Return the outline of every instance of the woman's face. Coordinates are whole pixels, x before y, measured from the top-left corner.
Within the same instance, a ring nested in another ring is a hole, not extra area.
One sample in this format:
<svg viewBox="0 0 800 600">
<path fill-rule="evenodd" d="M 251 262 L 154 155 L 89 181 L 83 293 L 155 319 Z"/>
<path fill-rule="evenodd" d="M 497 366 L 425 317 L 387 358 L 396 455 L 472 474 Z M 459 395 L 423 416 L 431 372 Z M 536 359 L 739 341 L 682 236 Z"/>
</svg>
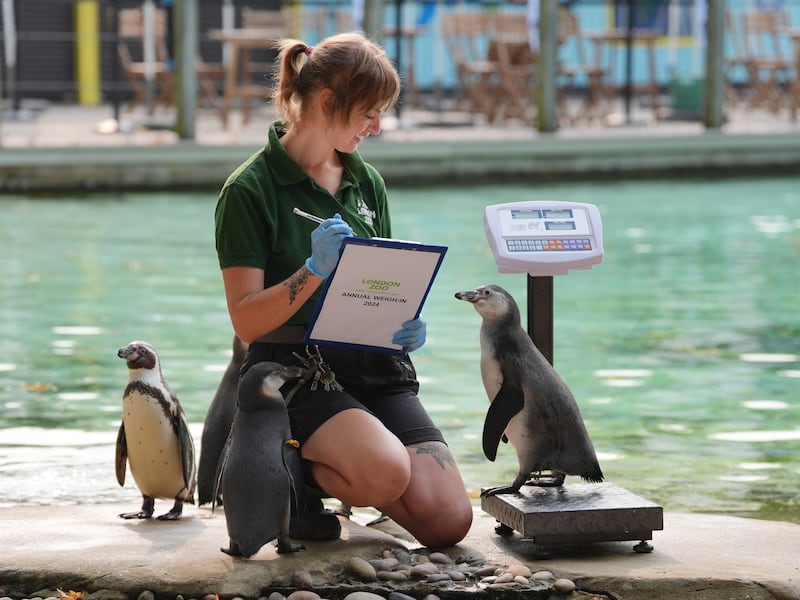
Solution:
<svg viewBox="0 0 800 600">
<path fill-rule="evenodd" d="M 353 109 L 348 122 L 342 124 L 337 139 L 336 149 L 341 152 L 350 153 L 354 152 L 360 143 L 370 135 L 376 135 L 380 133 L 381 127 L 382 107 L 365 107 Z"/>
</svg>

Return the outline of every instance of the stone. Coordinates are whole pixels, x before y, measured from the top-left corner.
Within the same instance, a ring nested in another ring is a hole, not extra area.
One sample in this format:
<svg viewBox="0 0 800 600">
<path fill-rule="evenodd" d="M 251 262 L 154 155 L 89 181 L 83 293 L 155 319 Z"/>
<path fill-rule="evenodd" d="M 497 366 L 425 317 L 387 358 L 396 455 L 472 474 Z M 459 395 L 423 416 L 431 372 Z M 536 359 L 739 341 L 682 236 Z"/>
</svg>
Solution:
<svg viewBox="0 0 800 600">
<path fill-rule="evenodd" d="M 415 600 L 415 598 L 406 594 L 397 591 L 393 591 L 389 593 L 387 600 Z"/>
<path fill-rule="evenodd" d="M 285 596 L 279 592 L 274 591 L 269 594 L 269 595 L 266 600 L 286 600 Z"/>
<path fill-rule="evenodd" d="M 427 562 L 423 562 L 413 566 L 410 570 L 410 576 L 413 578 L 420 579 L 427 578 L 427 576 L 438 572 L 438 568 L 435 564 Z"/>
<path fill-rule="evenodd" d="M 141 592 L 138 596 L 138 600 L 155 600 L 155 596 L 153 592 L 148 590 L 146 590 Z"/>
<path fill-rule="evenodd" d="M 535 580 L 543 580 L 541 581 L 552 579 L 556 579 L 552 572 L 545 570 L 541 570 L 543 571 L 538 571 L 532 574 L 531 578 Z"/>
<path fill-rule="evenodd" d="M 295 587 L 300 590 L 308 590 L 314 588 L 313 579 L 310 573 L 306 570 L 302 570 L 295 572 L 292 576 L 292 582 Z"/>
<path fill-rule="evenodd" d="M 405 571 L 396 570 L 398 571 L 378 571 L 376 574 L 378 579 L 384 581 L 402 582 L 409 580 L 409 574 Z"/>
<path fill-rule="evenodd" d="M 564 594 L 570 594 L 574 591 L 576 587 L 574 582 L 568 579 L 564 578 L 559 578 L 554 582 L 553 587 L 557 592 Z"/>
<path fill-rule="evenodd" d="M 430 562 L 438 564 L 444 564 L 449 565 L 454 563 L 453 559 L 450 558 L 447 554 L 440 552 L 435 552 L 430 554 L 429 558 Z"/>
<path fill-rule="evenodd" d="M 506 573 L 510 573 L 516 576 L 530 577 L 531 573 L 530 569 L 526 565 L 520 564 L 514 564 L 516 565 L 511 565 L 505 568 L 504 571 Z"/>
<path fill-rule="evenodd" d="M 349 557 L 345 560 L 344 565 L 345 571 L 357 579 L 366 582 L 375 581 L 377 578 L 377 574 L 375 568 L 368 562 L 364 559 L 359 557 Z"/>
<path fill-rule="evenodd" d="M 320 600 L 320 597 L 317 593 L 310 590 L 296 590 L 290 594 L 287 598 L 287 600 Z"/>
<path fill-rule="evenodd" d="M 393 556 L 388 558 L 376 559 L 371 559 L 367 561 L 374 567 L 376 571 L 390 571 L 400 564 L 399 560 Z"/>
<path fill-rule="evenodd" d="M 374 593 L 362 591 L 356 591 L 358 592 L 353 592 L 346 595 L 342 600 L 385 600 L 384 597 Z"/>
</svg>

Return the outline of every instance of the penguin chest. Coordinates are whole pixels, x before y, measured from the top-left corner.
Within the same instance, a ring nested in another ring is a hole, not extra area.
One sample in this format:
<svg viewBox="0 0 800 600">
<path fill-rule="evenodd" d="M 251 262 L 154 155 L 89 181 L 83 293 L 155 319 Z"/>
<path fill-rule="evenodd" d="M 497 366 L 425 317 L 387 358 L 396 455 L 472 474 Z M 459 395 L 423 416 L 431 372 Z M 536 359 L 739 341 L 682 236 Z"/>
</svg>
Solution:
<svg viewBox="0 0 800 600">
<path fill-rule="evenodd" d="M 490 402 L 494 400 L 502 385 L 503 377 L 501 368 L 494 351 L 493 345 L 484 340 L 482 334 L 481 344 L 480 369 L 482 381 L 488 398 Z"/>
<path fill-rule="evenodd" d="M 170 417 L 162 404 L 154 397 L 134 391 L 123 399 L 123 418 L 130 469 L 137 486 L 143 494 L 159 498 L 176 498 L 186 487 L 183 476 L 182 455 L 178 435 L 173 429 Z"/>
</svg>

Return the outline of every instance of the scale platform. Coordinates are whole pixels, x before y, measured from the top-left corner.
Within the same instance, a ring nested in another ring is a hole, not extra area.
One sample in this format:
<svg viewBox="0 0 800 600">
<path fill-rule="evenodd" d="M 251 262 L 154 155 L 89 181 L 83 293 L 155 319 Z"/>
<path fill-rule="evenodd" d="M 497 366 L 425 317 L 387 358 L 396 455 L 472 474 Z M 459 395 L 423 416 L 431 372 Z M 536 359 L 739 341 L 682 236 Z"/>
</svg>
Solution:
<svg viewBox="0 0 800 600">
<path fill-rule="evenodd" d="M 615 484 L 606 482 L 597 484 L 564 484 L 558 487 L 523 486 L 517 494 L 502 494 L 481 498 L 481 508 L 511 530 L 515 530 L 539 545 L 592 543 L 597 542 L 635 540 L 641 541 L 633 549 L 638 552 L 649 552 L 653 549 L 645 540 L 651 540 L 653 530 L 663 530 L 663 508 Z"/>
</svg>

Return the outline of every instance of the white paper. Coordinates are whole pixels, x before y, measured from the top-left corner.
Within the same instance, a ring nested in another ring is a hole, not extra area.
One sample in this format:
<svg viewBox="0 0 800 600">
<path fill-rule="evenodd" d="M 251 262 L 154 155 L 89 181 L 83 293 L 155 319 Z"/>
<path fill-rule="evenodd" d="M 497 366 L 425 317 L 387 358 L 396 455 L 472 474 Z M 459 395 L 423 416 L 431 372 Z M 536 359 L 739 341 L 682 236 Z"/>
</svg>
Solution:
<svg viewBox="0 0 800 600">
<path fill-rule="evenodd" d="M 401 328 L 403 322 L 414 318 L 418 315 L 447 248 L 392 240 L 369 240 L 347 238 L 338 265 L 327 283 L 325 291 L 307 335 L 307 342 L 315 344 L 342 344 L 388 351 L 401 352 L 402 347 L 392 343 L 392 338 Z"/>
</svg>

